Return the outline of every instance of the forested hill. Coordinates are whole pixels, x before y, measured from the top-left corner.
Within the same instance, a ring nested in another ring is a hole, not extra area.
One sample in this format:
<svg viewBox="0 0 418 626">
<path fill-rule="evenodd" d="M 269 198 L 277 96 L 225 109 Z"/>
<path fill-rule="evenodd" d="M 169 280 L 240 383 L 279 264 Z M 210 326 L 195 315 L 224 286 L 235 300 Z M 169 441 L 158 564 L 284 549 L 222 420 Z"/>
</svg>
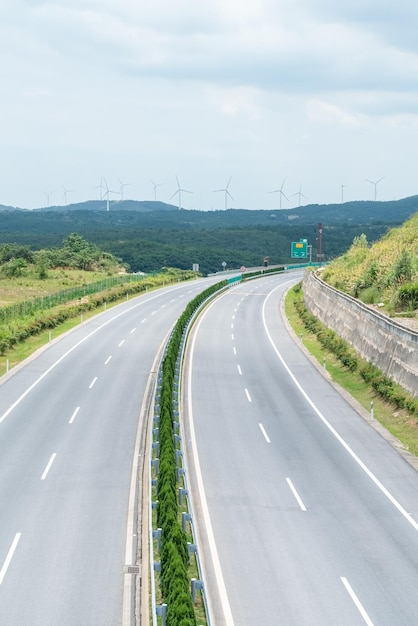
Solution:
<svg viewBox="0 0 418 626">
<path fill-rule="evenodd" d="M 319 222 L 336 223 L 373 223 L 380 222 L 394 224 L 401 224 L 418 211 L 418 195 L 402 199 L 382 202 L 366 201 L 356 201 L 326 205 L 312 204 L 290 209 L 261 209 L 257 210 L 239 209 L 218 210 L 214 211 L 180 210 L 176 206 L 158 201 L 146 201 L 126 200 L 109 202 L 109 213 L 135 212 L 148 213 L 146 224 L 150 226 L 157 226 L 162 223 L 181 228 L 184 223 L 192 223 L 201 227 L 206 227 L 260 225 L 267 224 L 273 221 L 280 223 L 296 222 L 300 224 L 311 224 Z M 107 200 L 92 200 L 66 206 L 53 206 L 30 210 L 0 205 L 0 212 L 9 212 L 29 213 L 34 216 L 40 213 L 55 213 L 64 214 L 78 212 L 107 212 Z"/>
<path fill-rule="evenodd" d="M 105 251 L 112 253 L 130 266 L 131 271 L 153 271 L 165 266 L 189 269 L 197 262 L 203 274 L 221 270 L 223 261 L 231 268 L 248 267 L 262 264 L 264 257 L 268 256 L 271 264 L 291 263 L 291 243 L 305 237 L 312 246 L 312 259 L 316 260 L 318 250 L 317 229 L 319 223 L 323 224 L 322 250 L 326 261 L 339 256 L 350 247 L 354 238 L 364 233 L 369 242 L 376 241 L 391 228 L 404 222 L 418 211 L 418 196 L 390 202 L 355 202 L 333 205 L 312 205 L 286 210 L 253 210 L 233 209 L 204 212 L 177 208 L 163 203 L 144 203 L 132 201 L 111 202 L 107 212 L 105 201 L 94 201 L 66 207 L 52 207 L 48 210 L 16 210 L 10 207 L 0 208 L 0 243 L 17 243 L 31 246 L 35 250 L 58 246 L 71 233 L 76 232 Z M 155 204 L 159 210 L 152 209 Z"/>
</svg>

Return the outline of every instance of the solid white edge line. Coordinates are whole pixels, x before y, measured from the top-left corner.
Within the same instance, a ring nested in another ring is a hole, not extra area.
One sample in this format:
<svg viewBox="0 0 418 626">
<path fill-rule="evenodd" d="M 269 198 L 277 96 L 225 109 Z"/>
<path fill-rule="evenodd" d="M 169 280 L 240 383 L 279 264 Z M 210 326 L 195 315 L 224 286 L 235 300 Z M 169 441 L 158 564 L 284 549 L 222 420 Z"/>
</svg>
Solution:
<svg viewBox="0 0 418 626">
<path fill-rule="evenodd" d="M 93 387 L 97 380 L 97 377 L 95 377 L 92 381 L 89 386 L 89 390 L 90 389 Z"/>
<path fill-rule="evenodd" d="M 69 421 L 69 424 L 72 424 L 74 422 L 75 418 L 78 413 L 80 409 L 79 405 L 74 411 Z"/>
<path fill-rule="evenodd" d="M 204 527 L 206 531 L 216 577 L 216 581 L 224 615 L 226 626 L 234 626 L 234 623 L 221 567 L 209 512 L 199 460 L 194 424 L 192 406 L 192 380 L 193 358 L 197 333 L 204 318 L 211 305 L 209 305 L 203 313 L 196 326 L 190 349 L 188 377 L 188 396 L 187 400 L 188 404 L 188 412 L 192 451 L 194 459 L 196 478 L 200 497 L 202 512 L 204 519 Z"/>
<path fill-rule="evenodd" d="M 41 480 L 45 480 L 46 477 L 56 457 L 56 453 L 53 453 L 41 477 Z"/>
<path fill-rule="evenodd" d="M 267 443 L 271 443 L 270 438 L 268 436 L 262 423 L 259 423 L 259 427 Z"/>
<path fill-rule="evenodd" d="M 245 392 L 248 400 L 250 402 L 252 402 L 251 397 L 247 388 L 245 388 Z"/>
<path fill-rule="evenodd" d="M 19 541 L 21 537 L 21 533 L 16 533 L 16 534 L 13 541 L 8 553 L 1 570 L 0 571 L 0 585 L 2 584 L 15 551 Z"/>
<path fill-rule="evenodd" d="M 305 391 L 292 372 L 274 343 L 272 338 L 268 330 L 265 317 L 265 307 L 268 300 L 276 290 L 283 287 L 286 283 L 283 283 L 271 291 L 264 301 L 262 314 L 264 327 L 265 331 L 270 342 L 279 359 L 293 382 L 308 403 L 320 419 L 329 430 L 354 460 L 369 477 L 378 488 L 413 527 L 418 532 L 418 522 L 414 520 L 396 499 L 392 495 L 365 464 L 351 449 L 340 434 L 334 428 L 317 407 Z"/>
<path fill-rule="evenodd" d="M 306 511 L 307 510 L 303 502 L 295 488 L 290 478 L 287 477 L 286 480 L 290 489 L 292 492 L 298 504 L 302 511 Z"/>
<path fill-rule="evenodd" d="M 129 307 L 118 313 L 109 319 L 82 338 L 64 353 L 32 383 L 0 417 L 0 424 L 4 421 L 20 403 L 49 373 L 69 355 L 81 345 L 90 338 L 105 327 L 119 318 L 152 300 L 153 300 L 161 296 L 165 292 L 161 292 L 140 302 Z M 145 319 L 142 321 L 146 321 L 146 317 Z"/>
<path fill-rule="evenodd" d="M 365 610 L 349 583 L 345 577 L 339 577 L 346 589 L 352 600 L 362 617 L 367 626 L 374 626 L 372 621 Z"/>
</svg>

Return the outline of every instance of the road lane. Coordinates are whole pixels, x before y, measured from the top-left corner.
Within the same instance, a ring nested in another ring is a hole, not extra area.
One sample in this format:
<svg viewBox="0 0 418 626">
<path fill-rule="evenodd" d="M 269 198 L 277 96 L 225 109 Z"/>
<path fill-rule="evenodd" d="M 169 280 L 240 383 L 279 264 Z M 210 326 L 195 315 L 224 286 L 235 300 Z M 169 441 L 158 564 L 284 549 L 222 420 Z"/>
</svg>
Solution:
<svg viewBox="0 0 418 626">
<path fill-rule="evenodd" d="M 225 618 L 215 598 L 212 602 L 217 624 L 334 624 L 412 624 L 416 618 L 418 603 L 415 591 L 418 580 L 418 489 L 417 473 L 356 413 L 294 344 L 279 316 L 279 302 L 288 276 L 237 286 L 208 309 L 197 327 L 192 352 L 192 368 L 188 372 L 190 383 L 185 392 L 193 422 L 200 468 L 218 555 L 232 616 Z M 206 572 L 211 590 L 216 588 L 218 574 L 208 560 Z M 190 453 L 194 432 L 186 430 L 187 449 Z M 200 536 L 204 550 L 209 545 L 203 529 Z M 198 514 L 205 504 L 196 502 Z M 260 422 L 268 436 L 268 442 L 260 427 Z M 188 460 L 193 471 L 195 460 Z"/>
<path fill-rule="evenodd" d="M 111 309 L 84 323 L 0 380 L 0 576 L 0 623 L 10 626 L 101 625 L 121 624 L 128 502 L 135 442 L 142 399 L 153 362 L 163 339 L 184 308 L 186 302 L 213 281 L 199 280 L 146 294 Z"/>
</svg>

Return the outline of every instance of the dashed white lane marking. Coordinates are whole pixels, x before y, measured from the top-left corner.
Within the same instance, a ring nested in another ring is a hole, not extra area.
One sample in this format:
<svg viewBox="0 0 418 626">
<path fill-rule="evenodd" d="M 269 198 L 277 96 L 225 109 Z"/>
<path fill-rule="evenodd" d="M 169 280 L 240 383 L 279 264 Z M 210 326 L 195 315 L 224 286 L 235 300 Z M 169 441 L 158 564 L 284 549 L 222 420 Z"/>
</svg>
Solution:
<svg viewBox="0 0 418 626">
<path fill-rule="evenodd" d="M 286 480 L 294 496 L 302 511 L 306 511 L 306 508 L 303 502 L 295 488 L 290 478 L 286 478 Z"/>
<path fill-rule="evenodd" d="M 367 626 L 373 626 L 373 623 L 362 605 L 359 600 L 348 581 L 345 577 L 340 577 L 340 579 L 362 617 Z"/>
<path fill-rule="evenodd" d="M 136 331 L 136 327 L 134 328 L 130 331 L 130 334 L 132 334 Z"/>
<path fill-rule="evenodd" d="M 90 389 L 93 387 L 97 380 L 97 377 L 95 377 L 92 381 L 89 386 L 89 390 Z"/>
<path fill-rule="evenodd" d="M 234 355 L 238 354 L 237 353 L 236 348 L 234 345 L 233 350 Z"/>
<path fill-rule="evenodd" d="M 21 533 L 16 533 L 16 534 L 13 541 L 8 553 L 1 570 L 0 571 L 0 585 L 2 584 L 12 559 L 17 546 L 21 537 Z"/>
<path fill-rule="evenodd" d="M 80 409 L 80 407 L 77 407 L 74 411 L 69 421 L 69 424 L 72 424 L 74 422 L 75 418 L 77 415 Z"/>
<path fill-rule="evenodd" d="M 111 354 L 106 360 L 104 364 L 107 365 L 110 361 L 112 357 Z"/>
<path fill-rule="evenodd" d="M 239 375 L 242 375 L 242 371 L 240 365 L 237 365 L 237 367 Z"/>
<path fill-rule="evenodd" d="M 145 323 L 147 320 L 147 318 L 145 318 L 141 320 L 141 324 Z"/>
<path fill-rule="evenodd" d="M 381 483 L 377 477 L 351 448 L 349 445 L 324 416 L 304 389 L 295 376 L 276 346 L 267 327 L 266 316 L 265 311 L 267 302 L 277 289 L 282 288 L 285 283 L 272 290 L 264 302 L 262 316 L 266 334 L 276 354 L 295 385 L 319 418 L 332 434 L 375 485 L 386 497 L 416 531 L 418 531 L 418 523 L 402 506 L 385 486 Z"/>
<path fill-rule="evenodd" d="M 247 398 L 249 402 L 252 402 L 251 397 L 249 393 L 248 389 L 245 389 L 245 391 Z"/>
<path fill-rule="evenodd" d="M 264 427 L 263 427 L 262 423 L 259 423 L 259 427 L 267 443 L 271 443 L 270 439 L 267 434 Z"/>
<path fill-rule="evenodd" d="M 56 457 L 56 453 L 53 453 L 41 477 L 41 480 L 45 480 L 46 477 Z"/>
<path fill-rule="evenodd" d="M 122 341 L 121 339 L 121 341 L 118 345 L 118 347 L 121 347 L 125 342 L 124 338 Z"/>
</svg>

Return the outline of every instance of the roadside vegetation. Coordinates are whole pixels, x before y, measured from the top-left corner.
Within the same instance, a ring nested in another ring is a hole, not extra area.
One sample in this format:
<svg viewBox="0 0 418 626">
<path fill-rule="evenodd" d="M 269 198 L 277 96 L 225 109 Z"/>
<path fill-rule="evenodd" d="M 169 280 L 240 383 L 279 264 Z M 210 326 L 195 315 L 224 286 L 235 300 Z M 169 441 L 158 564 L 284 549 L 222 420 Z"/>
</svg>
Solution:
<svg viewBox="0 0 418 626">
<path fill-rule="evenodd" d="M 322 273 L 321 278 L 330 285 L 368 304 L 377 305 L 390 316 L 404 317 L 417 317 L 418 301 L 418 212 L 400 227 L 394 228 L 370 247 L 364 234 L 355 238 L 351 247 L 345 254 L 331 262 Z"/>
<path fill-rule="evenodd" d="M 107 307 L 142 292 L 171 283 L 194 278 L 195 274 L 191 271 L 164 268 L 157 274 L 150 276 L 129 274 L 117 258 L 83 239 L 80 235 L 74 233 L 65 239 L 61 248 L 46 249 L 35 252 L 26 246 L 15 244 L 0 245 L 0 375 L 16 365 L 52 338 L 52 331 L 56 336 Z"/>
</svg>

